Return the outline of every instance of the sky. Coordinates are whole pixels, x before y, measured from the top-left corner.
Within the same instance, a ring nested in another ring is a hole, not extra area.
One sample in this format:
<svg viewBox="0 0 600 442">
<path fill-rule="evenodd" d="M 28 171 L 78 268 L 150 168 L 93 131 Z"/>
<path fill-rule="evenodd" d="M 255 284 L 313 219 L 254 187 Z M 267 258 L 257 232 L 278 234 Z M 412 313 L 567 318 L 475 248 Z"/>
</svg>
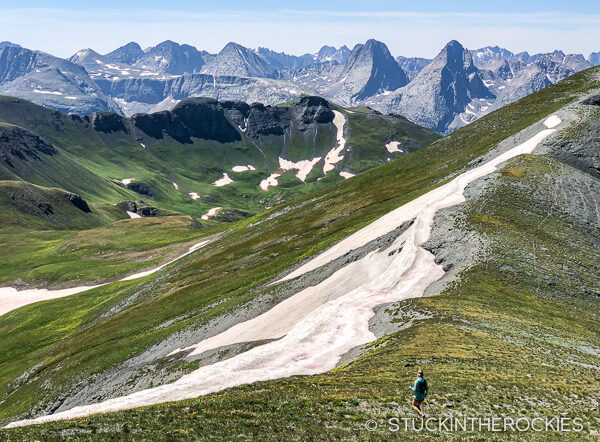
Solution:
<svg viewBox="0 0 600 442">
<path fill-rule="evenodd" d="M 434 1 L 335 0 L 323 1 L 222 0 L 218 1 L 165 0 L 88 2 L 60 0 L 47 1 L 31 0 L 20 2 L 0 0 L 0 41 L 11 41 L 31 49 L 37 49 L 62 57 L 67 57 L 84 48 L 91 48 L 103 54 L 131 41 L 136 41 L 143 47 L 153 46 L 167 39 L 192 45 L 210 52 L 218 52 L 227 42 L 234 41 L 250 48 L 266 47 L 292 54 L 314 53 L 324 44 L 351 47 L 372 37 L 386 43 L 393 55 L 434 57 L 447 42 L 456 39 L 470 50 L 496 44 L 512 51 L 547 52 L 557 49 L 570 53 L 582 53 L 586 56 L 593 51 L 600 51 L 600 2 L 596 0 L 566 0 Z"/>
</svg>

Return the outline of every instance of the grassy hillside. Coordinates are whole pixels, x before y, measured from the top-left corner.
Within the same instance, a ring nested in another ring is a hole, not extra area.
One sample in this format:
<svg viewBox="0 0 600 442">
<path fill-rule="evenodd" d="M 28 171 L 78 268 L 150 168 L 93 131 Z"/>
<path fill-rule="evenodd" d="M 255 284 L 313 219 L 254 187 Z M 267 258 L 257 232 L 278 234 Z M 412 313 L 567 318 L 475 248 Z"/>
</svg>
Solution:
<svg viewBox="0 0 600 442">
<path fill-rule="evenodd" d="M 284 432 L 291 439 L 398 438 L 384 429 L 372 434 L 363 429 L 365 420 L 410 414 L 403 393 L 417 366 L 423 366 L 433 387 L 429 402 L 432 414 L 473 412 L 484 414 L 563 413 L 589 416 L 590 401 L 582 395 L 578 378 L 586 379 L 588 391 L 598 391 L 597 356 L 585 350 L 600 347 L 597 328 L 598 309 L 591 296 L 581 294 L 597 290 L 597 230 L 574 221 L 568 213 L 542 211 L 553 194 L 533 191 L 544 186 L 545 177 L 567 173 L 551 160 L 530 157 L 514 161 L 496 177 L 497 184 L 481 197 L 464 206 L 463 216 L 456 219 L 460 228 L 489 236 L 492 252 L 487 259 L 463 273 L 458 282 L 439 296 L 400 303 L 389 310 L 399 325 L 413 319 L 412 324 L 373 343 L 368 352 L 356 361 L 325 375 L 285 379 L 236 388 L 191 401 L 81 419 L 70 422 L 0 432 L 11 438 L 48 438 L 71 434 L 92 438 L 127 437 L 130 430 L 147 439 L 215 437 L 225 439 L 259 437 L 275 440 Z M 582 72 L 499 110 L 414 153 L 234 225 L 217 241 L 157 274 L 136 283 L 121 283 L 40 305 L 32 305 L 0 317 L 0 420 L 4 422 L 58 408 L 66 397 L 107 376 L 110 371 L 172 335 L 226 318 L 260 297 L 267 309 L 289 285 L 270 288 L 263 285 L 284 271 L 395 208 L 444 183 L 498 143 L 570 103 L 582 93 L 600 88 L 595 70 Z M 120 386 L 121 393 L 165 379 L 168 372 L 180 374 L 196 368 L 197 364 L 163 358 L 136 368 Z M 544 262 L 545 285 L 533 276 L 532 264 Z M 562 284 L 570 274 L 587 275 L 575 284 Z M 98 400 L 115 393 L 98 390 Z M 571 238 L 587 238 L 576 244 Z M 540 229 L 543 222 L 553 227 Z"/>
<path fill-rule="evenodd" d="M 221 207 L 234 212 L 239 209 L 238 219 L 327 186 L 342 179 L 338 172 L 342 170 L 358 173 L 404 154 L 387 152 L 385 145 L 389 140 L 411 141 L 404 155 L 439 138 L 437 134 L 399 117 L 383 117 L 368 109 L 352 113 L 331 104 L 327 106 L 344 112 L 349 121 L 347 128 L 349 154 L 326 177 L 323 173 L 323 160 L 314 166 L 310 179 L 303 181 L 296 177 L 296 171 L 286 172 L 277 185 L 264 192 L 259 186 L 261 181 L 280 169 L 279 156 L 294 162 L 325 156 L 336 144 L 336 130 L 332 123 L 320 123 L 303 130 L 293 125 L 282 134 L 276 133 L 252 138 L 239 128 L 240 141 L 222 142 L 216 140 L 193 137 L 186 141 L 167 134 L 149 135 L 128 121 L 125 125 L 113 121 L 101 130 L 95 128 L 95 119 L 68 116 L 12 97 L 0 97 L 0 130 L 8 125 L 32 136 L 37 136 L 56 148 L 56 153 L 13 158 L 12 165 L 0 161 L 0 179 L 20 179 L 44 186 L 60 187 L 78 193 L 92 202 L 117 202 L 141 197 L 119 183 L 125 179 L 133 179 L 135 183 L 143 183 L 151 189 L 154 204 L 162 208 L 196 216 L 204 215 L 210 208 Z M 235 182 L 220 188 L 212 184 L 227 173 Z M 232 172 L 234 166 L 254 165 L 256 171 Z M 161 117 L 149 117 L 157 119 L 150 125 L 166 124 Z M 201 198 L 191 199 L 190 192 L 196 192 Z"/>
</svg>

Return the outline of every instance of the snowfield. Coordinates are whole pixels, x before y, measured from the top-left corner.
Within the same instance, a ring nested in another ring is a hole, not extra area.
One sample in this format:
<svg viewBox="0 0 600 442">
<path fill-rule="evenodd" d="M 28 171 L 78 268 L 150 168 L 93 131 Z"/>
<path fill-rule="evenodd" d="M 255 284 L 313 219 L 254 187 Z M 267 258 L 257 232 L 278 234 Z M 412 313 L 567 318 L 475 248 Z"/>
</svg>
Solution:
<svg viewBox="0 0 600 442">
<path fill-rule="evenodd" d="M 230 184 L 234 182 L 228 175 L 227 173 L 223 173 L 223 177 L 212 184 L 218 187 L 224 186 Z"/>
<path fill-rule="evenodd" d="M 289 161 L 279 157 L 279 164 L 281 169 L 285 171 L 292 170 L 296 170 L 298 171 L 296 175 L 297 178 L 304 182 L 309 173 L 311 172 L 315 164 L 321 160 L 321 157 L 317 157 L 311 160 L 303 160 L 296 162 Z"/>
<path fill-rule="evenodd" d="M 222 208 L 220 207 L 210 208 L 209 211 L 204 215 L 202 215 L 201 219 L 206 220 L 217 215 L 218 213 Z"/>
<path fill-rule="evenodd" d="M 269 177 L 261 181 L 260 186 L 260 187 L 263 191 L 267 191 L 270 187 L 278 186 L 278 183 L 279 185 L 277 178 L 282 175 L 278 173 L 272 173 Z"/>
<path fill-rule="evenodd" d="M 245 166 L 241 165 L 239 166 L 234 166 L 232 169 L 233 172 L 239 172 L 237 173 L 248 171 L 253 171 L 257 169 L 253 166 L 251 165 L 247 165 Z"/>
<path fill-rule="evenodd" d="M 388 143 L 385 146 L 388 152 L 391 153 L 398 152 L 403 153 L 403 150 L 399 148 L 400 144 L 400 142 L 396 141 L 392 141 Z"/>
<path fill-rule="evenodd" d="M 171 354 L 185 350 L 194 355 L 226 345 L 265 339 L 278 339 L 249 350 L 229 359 L 202 367 L 182 377 L 178 381 L 95 404 L 82 406 L 52 415 L 10 423 L 11 427 L 86 416 L 95 413 L 113 411 L 170 401 L 192 398 L 237 385 L 291 376 L 322 373 L 334 369 L 343 354 L 353 348 L 374 341 L 375 335 L 368 329 L 374 306 L 420 296 L 428 286 L 442 277 L 445 271 L 434 260 L 435 256 L 421 246 L 429 239 L 435 214 L 438 210 L 465 202 L 463 191 L 468 184 L 497 170 L 498 165 L 516 156 L 532 152 L 539 143 L 554 132 L 561 121 L 556 115 L 543 122 L 547 127 L 526 141 L 478 167 L 467 171 L 447 183 L 392 211 L 338 243 L 278 282 L 289 280 L 321 266 L 395 229 L 407 221 L 414 221 L 393 243 L 387 250 L 376 250 L 340 269 L 316 286 L 306 288 L 255 318 L 238 324 L 221 333 L 187 348 L 177 350 Z M 390 256 L 389 250 L 399 251 Z"/>
<path fill-rule="evenodd" d="M 39 289 L 28 289 L 20 291 L 12 287 L 0 287 L 0 316 L 20 307 L 37 302 L 64 297 L 90 290 L 108 284 L 108 283 L 91 286 L 83 286 L 57 290 Z M 136 279 L 149 275 L 186 256 L 209 242 L 209 240 L 205 240 L 190 247 L 187 252 L 168 262 L 160 266 L 150 270 L 134 274 L 121 279 L 120 281 L 124 281 Z M 132 218 L 139 217 L 137 214 L 128 212 Z"/>
<path fill-rule="evenodd" d="M 334 124 L 337 130 L 337 147 L 335 147 L 328 152 L 325 158 L 325 163 L 323 167 L 323 173 L 325 174 L 330 171 L 334 169 L 334 164 L 336 164 L 344 158 L 341 154 L 345 146 L 346 142 L 343 131 L 345 124 L 346 120 L 344 115 L 340 112 L 336 110 L 333 110 L 334 116 L 333 124 Z"/>
</svg>

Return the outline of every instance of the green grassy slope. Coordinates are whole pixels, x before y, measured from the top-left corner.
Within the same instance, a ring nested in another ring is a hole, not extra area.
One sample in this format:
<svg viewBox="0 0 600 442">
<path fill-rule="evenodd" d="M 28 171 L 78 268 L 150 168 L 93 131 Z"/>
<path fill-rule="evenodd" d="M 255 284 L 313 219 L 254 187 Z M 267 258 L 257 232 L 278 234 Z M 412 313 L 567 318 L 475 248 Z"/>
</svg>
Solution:
<svg viewBox="0 0 600 442">
<path fill-rule="evenodd" d="M 482 413 L 510 401 L 513 410 L 526 411 L 525 399 L 515 401 L 514 383 L 521 398 L 539 396 L 552 399 L 548 411 L 568 412 L 559 406 L 566 397 L 572 407 L 579 384 L 569 383 L 565 366 L 555 370 L 546 366 L 557 361 L 551 352 L 560 348 L 564 356 L 585 364 L 589 358 L 560 344 L 576 339 L 597 349 L 597 332 L 592 328 L 598 312 L 572 295 L 539 297 L 538 282 L 516 277 L 527 260 L 511 258 L 523 245 L 521 235 L 507 235 L 529 217 L 535 235 L 539 214 L 529 209 L 545 202 L 542 197 L 533 195 L 521 181 L 513 180 L 515 198 L 504 198 L 501 205 L 490 196 L 475 207 L 485 215 L 507 210 L 501 229 L 484 218 L 481 227 L 498 238 L 494 255 L 505 261 L 489 261 L 466 272 L 458 284 L 438 297 L 415 300 L 398 306 L 397 321 L 406 321 L 411 312 L 425 311 L 429 317 L 374 344 L 372 352 L 350 365 L 325 375 L 288 379 L 237 388 L 191 401 L 6 432 L 7 437 L 57 437 L 59 429 L 84 427 L 84 431 L 150 431 L 142 436 L 151 439 L 216 435 L 226 439 L 257 435 L 276 440 L 283 431 L 299 440 L 317 436 L 369 438 L 362 426 L 366 417 L 380 419 L 409 411 L 396 381 L 406 383 L 416 364 L 425 366 L 435 387 L 430 398 L 432 406 L 459 412 L 463 405 L 479 405 Z M 59 336 L 50 325 L 56 319 L 35 304 L 0 318 L 0 334 L 7 349 L 0 353 L 0 401 L 0 417 L 4 422 L 44 408 L 80 382 L 122 362 L 189 325 L 198 326 L 233 311 L 265 291 L 260 285 L 303 259 L 314 254 L 394 208 L 443 183 L 503 139 L 541 119 L 575 99 L 578 93 L 600 87 L 591 70 L 571 77 L 493 113 L 415 153 L 232 226 L 222 238 L 174 266 L 135 285 L 109 286 L 93 291 L 49 303 L 52 307 L 61 303 L 69 327 L 58 324 Z M 588 245 L 566 248 L 563 239 L 579 233 L 571 222 L 556 217 L 556 235 L 541 235 L 538 244 L 588 266 L 596 250 Z M 92 309 L 97 318 L 101 316 L 94 306 L 103 297 L 133 300 L 117 314 L 85 322 L 68 320 Z M 20 327 L 31 317 L 38 329 L 27 338 L 29 352 L 16 351 Z M 465 380 L 471 377 L 498 390 L 490 395 L 465 389 Z M 592 369 L 571 364 L 567 368 L 587 377 L 591 388 L 599 387 Z M 574 308 L 580 318 L 575 329 L 563 312 Z M 468 223 L 477 229 L 480 216 L 474 210 Z M 508 339 L 522 329 L 529 332 L 518 336 L 525 344 Z M 552 333 L 552 339 L 532 341 L 537 334 Z M 127 415 L 128 425 L 111 425 Z M 533 255 L 546 252 L 541 247 L 530 250 Z M 555 267 L 557 281 L 565 268 Z M 542 166 L 531 159 L 533 172 Z M 522 374 L 524 367 L 531 371 L 532 378 Z M 512 171 L 505 180 L 510 187 L 512 176 Z M 379 438 L 388 436 L 383 432 L 371 436 Z M 528 307 L 532 314 L 518 314 Z M 507 269 L 506 262 L 514 263 L 514 269 Z M 585 281 L 589 288 L 598 281 Z"/>
<path fill-rule="evenodd" d="M 154 267 L 175 257 L 184 252 L 201 238 L 219 231 L 220 227 L 208 229 L 191 217 L 160 210 L 157 217 L 137 219 L 130 219 L 124 211 L 114 205 L 95 203 L 89 205 L 89 212 L 79 209 L 67 198 L 70 194 L 61 189 L 37 186 L 21 181 L 0 181 L 0 255 L 7 258 L 0 260 L 0 286 L 31 286 L 56 287 L 86 285 L 114 280 L 139 270 Z"/>
<path fill-rule="evenodd" d="M 51 142 L 59 151 L 55 156 L 41 155 L 38 161 L 16 161 L 13 168 L 0 161 L 0 179 L 20 179 L 44 186 L 56 186 L 78 193 L 93 202 L 114 202 L 139 198 L 136 194 L 119 185 L 119 181 L 128 178 L 147 184 L 153 189 L 154 205 L 198 217 L 213 207 L 236 209 L 252 214 L 341 180 L 337 172 L 330 172 L 325 180 L 316 180 L 324 174 L 318 172 L 315 165 L 315 178 L 306 184 L 295 177 L 266 192 L 259 188 L 260 181 L 279 169 L 279 156 L 295 161 L 323 156 L 335 146 L 335 129 L 332 125 L 319 124 L 317 129 L 303 132 L 293 127 L 283 135 L 271 135 L 253 139 L 240 132 L 242 141 L 226 143 L 195 138 L 188 144 L 178 142 L 167 135 L 158 140 L 148 136 L 137 128 L 134 136 L 121 131 L 102 132 L 92 129 L 89 121 L 67 116 L 12 97 L 0 97 L 0 121 L 19 126 Z M 353 154 L 338 164 L 340 168 L 356 166 L 356 173 L 381 164 L 388 158 L 400 157 L 399 153 L 389 154 L 384 147 L 388 139 L 413 140 L 413 150 L 439 138 L 437 134 L 397 117 L 378 117 L 373 111 L 363 111 L 354 114 L 346 113 L 350 120 L 348 131 Z M 222 177 L 226 172 L 236 183 L 222 187 L 211 184 Z M 231 167 L 249 164 L 257 167 L 255 172 L 233 173 Z M 194 201 L 189 195 L 190 191 L 198 193 L 202 198 Z"/>
</svg>

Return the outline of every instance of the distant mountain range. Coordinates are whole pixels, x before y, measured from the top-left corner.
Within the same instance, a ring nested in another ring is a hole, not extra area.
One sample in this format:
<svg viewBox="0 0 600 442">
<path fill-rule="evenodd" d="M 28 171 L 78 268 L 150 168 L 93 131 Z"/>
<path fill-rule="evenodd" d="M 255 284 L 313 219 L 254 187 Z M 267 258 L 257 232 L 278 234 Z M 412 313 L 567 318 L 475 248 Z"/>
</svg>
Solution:
<svg viewBox="0 0 600 442">
<path fill-rule="evenodd" d="M 7 42 L 0 42 L 0 93 L 20 97 L 60 111 L 85 115 L 100 111 L 115 111 L 125 116 L 171 109 L 180 101 L 191 96 L 204 96 L 217 99 L 278 104 L 302 95 L 319 95 L 345 106 L 369 106 L 383 113 L 402 115 L 414 122 L 441 133 L 453 131 L 496 109 L 556 82 L 576 72 L 600 64 L 600 52 L 594 52 L 586 58 L 579 54 L 565 54 L 560 51 L 545 54 L 513 53 L 496 45 L 469 51 L 456 41 L 450 41 L 434 59 L 398 56 L 394 58 L 384 43 L 372 39 L 353 48 L 325 46 L 315 53 L 298 56 L 273 51 L 267 48 L 250 49 L 236 43 L 228 43 L 217 55 L 169 40 L 144 50 L 134 41 L 104 55 L 90 49 L 80 50 L 67 60 Z"/>
</svg>

